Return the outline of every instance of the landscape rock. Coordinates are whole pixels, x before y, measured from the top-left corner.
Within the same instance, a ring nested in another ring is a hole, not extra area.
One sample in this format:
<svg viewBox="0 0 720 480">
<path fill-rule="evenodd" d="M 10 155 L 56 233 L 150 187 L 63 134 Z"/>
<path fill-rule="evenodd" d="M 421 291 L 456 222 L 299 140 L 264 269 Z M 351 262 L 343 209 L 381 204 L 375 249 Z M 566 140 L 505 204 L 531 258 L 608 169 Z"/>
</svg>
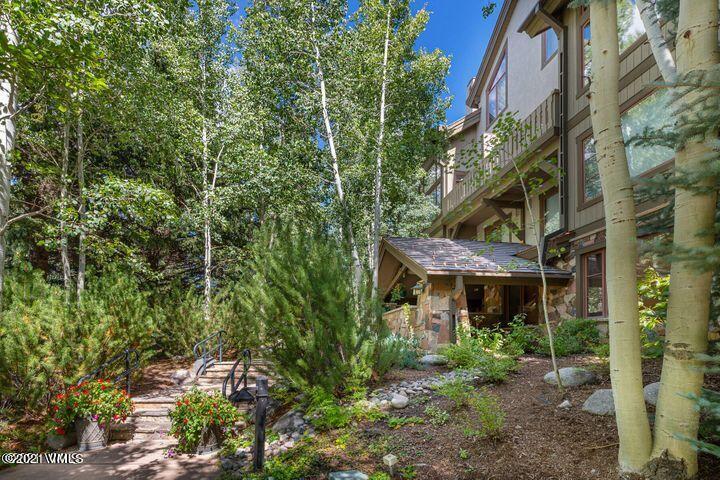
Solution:
<svg viewBox="0 0 720 480">
<path fill-rule="evenodd" d="M 191 379 L 192 375 L 190 371 L 186 369 L 179 369 L 172 374 L 171 378 L 176 385 L 182 385 Z"/>
<path fill-rule="evenodd" d="M 574 367 L 559 368 L 559 373 L 561 381 L 564 387 L 575 387 L 596 381 L 596 375 L 590 371 L 582 368 Z M 553 385 L 557 385 L 557 381 L 555 373 L 552 371 L 546 374 L 543 379 L 547 383 Z"/>
<path fill-rule="evenodd" d="M 582 410 L 597 415 L 615 415 L 615 410 L 612 389 L 599 389 L 594 392 L 585 402 L 583 405 Z"/>
<path fill-rule="evenodd" d="M 298 426 L 304 423 L 303 416 L 301 412 L 295 410 L 291 410 L 282 416 L 275 422 L 271 428 L 274 432 L 283 433 L 292 430 L 296 425 Z"/>
<path fill-rule="evenodd" d="M 572 403 L 568 400 L 566 399 L 560 404 L 559 404 L 557 408 L 564 409 L 569 409 L 572 407 Z"/>
<path fill-rule="evenodd" d="M 443 366 L 448 364 L 448 359 L 445 355 L 430 354 L 424 356 L 419 359 L 419 363 L 430 366 Z"/>
<path fill-rule="evenodd" d="M 401 409 L 405 408 L 408 404 L 409 402 L 409 398 L 403 395 L 397 394 L 392 397 L 391 404 L 393 408 L 397 409 Z"/>
<path fill-rule="evenodd" d="M 365 474 L 356 470 L 351 471 L 333 472 L 329 474 L 328 480 L 367 480 L 370 478 Z"/>
<path fill-rule="evenodd" d="M 644 394 L 644 398 L 646 402 L 654 406 L 657 404 L 659 390 L 660 386 L 660 382 L 657 382 L 646 385 L 643 390 Z"/>
<path fill-rule="evenodd" d="M 59 435 L 55 433 L 51 433 L 47 435 L 46 443 L 50 449 L 55 450 L 61 450 L 76 444 L 77 442 L 77 438 L 75 430 L 71 430 L 62 435 Z"/>
</svg>

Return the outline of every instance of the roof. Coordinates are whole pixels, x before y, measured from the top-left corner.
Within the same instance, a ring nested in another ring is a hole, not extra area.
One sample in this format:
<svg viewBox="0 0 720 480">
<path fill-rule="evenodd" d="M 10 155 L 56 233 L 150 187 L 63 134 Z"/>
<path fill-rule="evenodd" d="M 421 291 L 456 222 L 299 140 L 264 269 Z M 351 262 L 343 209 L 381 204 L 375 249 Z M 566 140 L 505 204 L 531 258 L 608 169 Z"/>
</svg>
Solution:
<svg viewBox="0 0 720 480">
<path fill-rule="evenodd" d="M 524 277 L 540 277 L 540 267 L 537 262 L 522 258 L 516 255 L 528 249 L 528 245 L 519 243 L 491 242 L 438 238 L 390 237 L 383 239 L 384 247 L 405 263 L 411 263 L 408 267 L 421 270 L 427 275 L 513 276 Z M 546 266 L 545 270 L 546 276 L 561 279 L 572 279 L 572 272 Z"/>
</svg>

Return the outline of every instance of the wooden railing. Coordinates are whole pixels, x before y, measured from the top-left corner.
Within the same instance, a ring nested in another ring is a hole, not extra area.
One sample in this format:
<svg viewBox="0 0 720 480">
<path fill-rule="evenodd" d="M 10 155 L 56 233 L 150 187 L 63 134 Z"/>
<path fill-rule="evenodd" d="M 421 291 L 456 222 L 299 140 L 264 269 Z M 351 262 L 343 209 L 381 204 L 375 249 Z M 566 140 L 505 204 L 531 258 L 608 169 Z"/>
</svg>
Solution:
<svg viewBox="0 0 720 480">
<path fill-rule="evenodd" d="M 559 111 L 560 101 L 559 92 L 555 89 L 523 122 L 523 126 L 514 137 L 497 149 L 500 155 L 492 162 L 485 162 L 469 171 L 465 176 L 462 181 L 454 185 L 453 189 L 442 199 L 442 214 L 446 215 L 462 204 L 470 196 L 482 188 L 493 172 L 504 169 L 513 159 L 518 157 L 531 148 L 535 148 L 555 135 L 555 129 L 559 127 Z"/>
</svg>

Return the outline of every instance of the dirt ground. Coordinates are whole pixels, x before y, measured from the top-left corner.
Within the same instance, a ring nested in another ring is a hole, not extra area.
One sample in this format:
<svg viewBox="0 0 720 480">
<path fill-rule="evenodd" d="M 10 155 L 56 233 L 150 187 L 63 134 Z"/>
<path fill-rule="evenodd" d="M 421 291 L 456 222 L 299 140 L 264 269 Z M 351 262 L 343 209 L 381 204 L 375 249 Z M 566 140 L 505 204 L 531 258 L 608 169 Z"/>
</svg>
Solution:
<svg viewBox="0 0 720 480">
<path fill-rule="evenodd" d="M 335 440 L 341 447 L 334 449 L 330 466 L 337 469 L 356 469 L 370 473 L 382 465 L 382 455 L 391 452 L 398 455 L 400 467 L 409 468 L 407 477 L 425 480 L 560 480 L 617 479 L 617 431 L 613 416 L 596 416 L 581 411 L 582 404 L 596 388 L 610 388 L 608 367 L 589 356 L 566 357 L 560 360 L 560 366 L 590 366 L 599 374 L 600 383 L 568 389 L 566 395 L 573 407 L 567 410 L 556 408 L 563 401 L 556 389 L 541 380 L 551 368 L 549 358 L 528 356 L 520 358 L 521 368 L 504 383 L 487 386 L 489 392 L 498 396 L 507 415 L 502 434 L 497 440 L 477 439 L 466 436 L 466 430 L 478 421 L 466 412 L 454 412 L 448 399 L 434 395 L 424 402 L 413 402 L 404 410 L 391 412 L 393 416 L 422 417 L 428 404 L 436 405 L 451 412 L 451 419 L 444 425 L 434 425 L 429 422 L 392 429 L 384 421 L 362 424 L 350 438 Z M 720 480 L 720 459 L 701 454 L 699 480 Z M 659 381 L 660 361 L 647 360 L 644 369 L 644 384 Z M 394 383 L 403 380 L 412 380 L 430 373 L 410 370 L 394 372 L 385 383 Z M 708 385 L 714 389 L 720 388 L 720 376 L 708 378 Z M 648 413 L 652 417 L 654 412 L 651 406 Z"/>
</svg>

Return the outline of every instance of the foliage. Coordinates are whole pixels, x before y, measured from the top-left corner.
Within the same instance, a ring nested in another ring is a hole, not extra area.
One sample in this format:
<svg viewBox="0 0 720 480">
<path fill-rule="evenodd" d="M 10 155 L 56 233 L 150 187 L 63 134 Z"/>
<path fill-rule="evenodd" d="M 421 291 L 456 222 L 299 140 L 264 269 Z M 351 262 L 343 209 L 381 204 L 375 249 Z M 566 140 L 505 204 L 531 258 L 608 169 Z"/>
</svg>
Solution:
<svg viewBox="0 0 720 480">
<path fill-rule="evenodd" d="M 460 379 L 454 379 L 449 381 L 443 382 L 440 386 L 436 387 L 436 393 L 449 399 L 453 402 L 454 408 L 466 407 L 470 405 L 475 390 L 472 385 L 469 384 Z"/>
<path fill-rule="evenodd" d="M 309 392 L 309 404 L 307 409 L 307 413 L 313 426 L 319 430 L 328 430 L 340 428 L 347 426 L 353 417 L 349 409 L 339 404 L 338 400 L 331 394 L 321 387 L 317 386 L 312 388 Z"/>
<path fill-rule="evenodd" d="M 204 429 L 213 426 L 224 428 L 229 427 L 242 418 L 237 409 L 218 392 L 210 394 L 195 388 L 179 397 L 169 415 L 171 422 L 170 434 L 178 440 L 178 452 L 191 453 L 196 450 Z"/>
<path fill-rule="evenodd" d="M 404 426 L 411 425 L 418 425 L 424 423 L 424 421 L 421 417 L 413 416 L 408 417 L 391 417 L 387 418 L 387 422 L 389 427 L 393 429 L 397 429 Z"/>
<path fill-rule="evenodd" d="M 499 436 L 504 425 L 505 419 L 505 414 L 497 397 L 487 392 L 481 392 L 472 397 L 471 405 L 478 417 L 481 426 L 476 431 L 478 438 L 493 438 Z"/>
<path fill-rule="evenodd" d="M 376 472 L 371 475 L 370 474 L 369 480 L 391 480 L 391 478 L 388 473 L 384 472 Z"/>
<path fill-rule="evenodd" d="M 510 329 L 505 338 L 506 347 L 505 350 L 510 354 L 514 353 L 518 355 L 531 352 L 537 351 L 541 339 L 541 335 L 538 331 L 537 327 L 525 324 L 525 314 L 520 314 L 515 316 L 509 325 Z"/>
<path fill-rule="evenodd" d="M 137 348 L 146 357 L 151 346 L 154 324 L 153 317 L 147 303 L 147 294 L 141 291 L 135 278 L 110 265 L 99 278 L 93 276 L 81 304 L 66 304 L 64 291 L 44 281 L 42 273 L 25 265 L 10 271 L 5 283 L 3 321 L 0 325 L 0 389 L 4 400 L 17 408 L 32 411 L 42 410 L 49 402 L 49 392 L 63 390 L 106 360 L 126 348 Z M 107 371 L 108 376 L 117 372 Z"/>
<path fill-rule="evenodd" d="M 155 320 L 156 328 L 154 336 L 155 346 L 158 352 L 168 356 L 180 355 L 186 357 L 192 355 L 192 348 L 198 340 L 204 338 L 211 333 L 212 326 L 204 321 L 202 313 L 202 299 L 194 289 L 188 289 L 176 284 L 154 293 L 152 315 Z"/>
<path fill-rule="evenodd" d="M 425 408 L 424 412 L 430 419 L 430 423 L 434 425 L 444 425 L 450 419 L 450 415 L 447 411 L 443 410 L 438 407 L 434 405 L 430 405 Z"/>
<path fill-rule="evenodd" d="M 701 411 L 701 421 L 699 431 L 698 439 L 681 438 L 691 443 L 697 450 L 708 453 L 720 458 L 720 392 L 714 391 L 707 389 L 702 389 L 701 396 L 687 395 L 696 402 L 697 409 Z M 702 356 L 700 359 L 706 363 L 705 369 L 707 373 L 720 373 L 720 356 Z"/>
<path fill-rule="evenodd" d="M 638 281 L 639 311 L 642 349 L 645 356 L 652 357 L 661 357 L 663 353 L 663 340 L 657 331 L 658 327 L 663 327 L 667 316 L 670 281 L 669 275 L 662 275 L 652 268 L 648 268 L 642 278 Z"/>
<path fill-rule="evenodd" d="M 267 479 L 282 480 L 295 480 L 308 477 L 314 474 L 318 474 L 325 465 L 321 453 L 320 448 L 313 440 L 304 440 L 295 447 L 281 454 L 267 459 L 265 464 L 263 473 L 243 475 L 243 478 L 255 480 Z"/>
<path fill-rule="evenodd" d="M 466 450 L 461 448 L 458 453 L 459 458 L 463 460 L 466 460 L 470 458 L 470 453 Z"/>
<path fill-rule="evenodd" d="M 479 329 L 464 326 L 458 329 L 458 341 L 454 344 L 443 347 L 440 352 L 448 358 L 451 367 L 475 370 L 488 381 L 504 381 L 507 377 L 508 373 L 516 369 L 517 363 L 512 357 L 504 353 L 504 349 L 508 344 L 500 329 Z M 517 348 L 511 347 L 512 351 L 517 352 Z"/>
<path fill-rule="evenodd" d="M 399 368 L 407 368 L 419 370 L 423 368 L 418 359 L 421 351 L 418 339 L 414 337 L 409 339 L 397 334 L 392 334 L 385 340 L 386 346 L 381 350 L 387 355 L 392 355 L 392 366 Z M 379 368 L 377 369 L 382 372 L 384 370 Z M 378 366 L 381 363 L 377 362 Z"/>
<path fill-rule="evenodd" d="M 600 335 L 595 320 L 589 319 L 569 319 L 561 322 L 556 328 L 554 333 L 555 349 L 557 356 L 563 356 L 591 352 L 593 348 L 600 343 Z M 543 336 L 540 341 L 539 352 L 549 356 L 549 343 L 547 337 Z"/>
<path fill-rule="evenodd" d="M 88 418 L 99 423 L 100 428 L 109 428 L 110 422 L 124 422 L 133 410 L 133 404 L 127 392 L 119 390 L 110 380 L 99 379 L 97 380 L 85 381 L 77 385 L 72 386 L 65 392 L 58 393 L 54 398 L 50 407 L 50 420 L 56 433 L 60 435 L 64 434 L 66 429 L 78 418 Z"/>
<path fill-rule="evenodd" d="M 369 376 L 376 366 L 387 367 L 377 360 L 384 358 L 388 329 L 379 316 L 379 310 L 367 291 L 355 292 L 353 288 L 351 269 L 342 245 L 337 240 L 320 230 L 306 231 L 299 227 L 279 225 L 266 230 L 255 246 L 249 265 L 250 275 L 239 287 L 238 300 L 244 313 L 236 321 L 256 317 L 260 323 L 276 374 L 301 391 L 308 391 L 317 387 L 339 394 L 349 386 L 350 380 Z"/>
</svg>

